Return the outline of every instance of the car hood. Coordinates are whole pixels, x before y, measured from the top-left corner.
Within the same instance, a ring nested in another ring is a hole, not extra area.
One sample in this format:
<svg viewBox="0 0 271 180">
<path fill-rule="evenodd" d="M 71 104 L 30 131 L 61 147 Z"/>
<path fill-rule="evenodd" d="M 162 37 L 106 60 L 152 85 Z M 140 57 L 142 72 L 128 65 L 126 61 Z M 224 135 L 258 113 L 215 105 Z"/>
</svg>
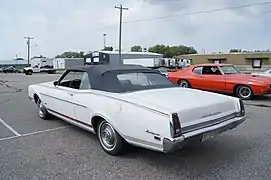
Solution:
<svg viewBox="0 0 271 180">
<path fill-rule="evenodd" d="M 179 87 L 174 88 L 167 88 L 163 89 L 147 90 L 141 91 L 122 94 L 121 97 L 124 100 L 150 108 L 163 112 L 170 113 L 183 111 L 192 109 L 195 110 L 198 108 L 204 108 L 207 113 L 208 109 L 210 110 L 223 111 L 223 112 L 227 111 L 234 110 L 236 101 L 239 100 L 236 98 L 220 94 L 204 91 L 194 89 L 190 89 Z"/>
</svg>

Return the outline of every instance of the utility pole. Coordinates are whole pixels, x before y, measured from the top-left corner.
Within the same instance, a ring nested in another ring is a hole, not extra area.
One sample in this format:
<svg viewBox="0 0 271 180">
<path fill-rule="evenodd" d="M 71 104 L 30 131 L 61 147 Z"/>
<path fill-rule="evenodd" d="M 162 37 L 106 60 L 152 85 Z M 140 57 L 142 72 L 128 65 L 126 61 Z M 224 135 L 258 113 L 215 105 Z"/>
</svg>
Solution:
<svg viewBox="0 0 271 180">
<path fill-rule="evenodd" d="M 122 14 L 123 10 L 128 10 L 128 8 L 124 8 L 122 5 L 121 3 L 119 6 L 116 6 L 114 7 L 120 10 L 120 20 L 119 24 L 120 22 L 119 27 L 119 63 L 123 62 L 122 61 L 121 56 L 121 43 L 122 29 Z"/>
<path fill-rule="evenodd" d="M 106 33 L 103 33 L 104 41 L 104 48 L 106 48 Z"/>
<path fill-rule="evenodd" d="M 28 66 L 30 63 L 30 40 L 35 39 L 31 37 L 24 37 L 24 39 L 27 39 L 27 43 L 26 43 L 28 47 L 28 54 L 27 52 L 28 56 Z"/>
</svg>

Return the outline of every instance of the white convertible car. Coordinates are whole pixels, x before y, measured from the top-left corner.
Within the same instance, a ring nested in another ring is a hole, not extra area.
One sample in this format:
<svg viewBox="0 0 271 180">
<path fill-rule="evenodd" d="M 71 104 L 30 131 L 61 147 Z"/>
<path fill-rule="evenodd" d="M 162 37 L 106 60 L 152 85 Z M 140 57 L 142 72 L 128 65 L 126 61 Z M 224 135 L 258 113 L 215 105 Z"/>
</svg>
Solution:
<svg viewBox="0 0 271 180">
<path fill-rule="evenodd" d="M 28 89 L 29 98 L 38 105 L 38 115 L 43 119 L 49 118 L 49 115 L 53 115 L 96 134 L 104 151 L 111 155 L 118 155 L 123 152 L 127 144 L 162 152 L 167 153 L 182 149 L 184 143 L 191 139 L 197 140 L 201 142 L 213 137 L 218 134 L 234 128 L 246 120 L 246 114 L 244 105 L 241 99 L 224 95 L 198 90 L 183 88 L 173 83 L 164 76 L 158 70 L 149 69 L 139 65 L 122 65 L 117 67 L 109 65 L 95 65 L 69 69 L 56 81 L 30 85 Z"/>
</svg>

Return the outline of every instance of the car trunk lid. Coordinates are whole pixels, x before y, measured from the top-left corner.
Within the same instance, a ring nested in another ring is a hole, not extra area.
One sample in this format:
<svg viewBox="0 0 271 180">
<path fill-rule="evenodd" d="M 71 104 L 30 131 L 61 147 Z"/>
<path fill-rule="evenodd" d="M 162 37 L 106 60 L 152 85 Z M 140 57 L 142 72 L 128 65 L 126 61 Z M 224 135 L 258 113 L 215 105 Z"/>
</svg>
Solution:
<svg viewBox="0 0 271 180">
<path fill-rule="evenodd" d="M 130 102 L 134 103 L 153 109 L 157 111 L 164 112 L 168 114 L 177 113 L 181 122 L 182 128 L 187 130 L 197 124 L 205 126 L 211 123 L 217 123 L 218 121 L 222 121 L 230 117 L 235 116 L 237 103 L 238 99 L 236 98 L 224 95 L 203 91 L 178 87 L 174 88 L 168 88 L 162 89 L 141 91 L 123 94 L 122 98 Z"/>
</svg>

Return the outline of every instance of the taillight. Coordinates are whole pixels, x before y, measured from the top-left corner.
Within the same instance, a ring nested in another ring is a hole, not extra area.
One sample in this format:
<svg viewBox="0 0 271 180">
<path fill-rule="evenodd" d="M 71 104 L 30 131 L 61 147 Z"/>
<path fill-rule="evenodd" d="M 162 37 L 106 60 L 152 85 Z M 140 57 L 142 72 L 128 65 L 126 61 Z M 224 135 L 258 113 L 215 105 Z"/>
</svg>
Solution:
<svg viewBox="0 0 271 180">
<path fill-rule="evenodd" d="M 177 114 L 175 113 L 173 114 L 172 115 L 172 129 L 171 134 L 173 138 L 177 137 L 181 135 L 181 126 L 179 118 Z"/>
<path fill-rule="evenodd" d="M 242 117 L 245 116 L 245 107 L 243 102 L 240 98 L 239 100 L 240 110 L 238 114 L 238 117 Z"/>
</svg>

